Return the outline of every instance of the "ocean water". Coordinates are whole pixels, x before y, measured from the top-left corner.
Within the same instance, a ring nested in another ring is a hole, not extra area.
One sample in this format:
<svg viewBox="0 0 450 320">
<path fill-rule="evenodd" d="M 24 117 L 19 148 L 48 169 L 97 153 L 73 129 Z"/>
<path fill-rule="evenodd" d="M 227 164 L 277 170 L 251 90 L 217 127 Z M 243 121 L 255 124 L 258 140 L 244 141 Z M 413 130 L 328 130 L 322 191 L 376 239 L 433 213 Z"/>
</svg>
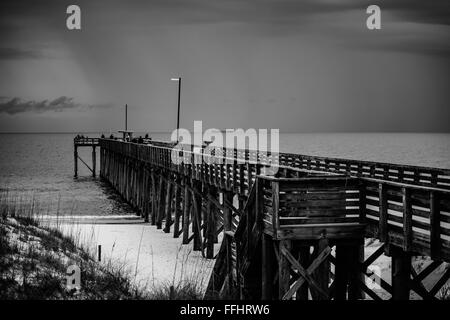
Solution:
<svg viewBox="0 0 450 320">
<path fill-rule="evenodd" d="M 55 213 L 59 208 L 60 212 L 82 215 L 132 214 L 132 210 L 103 182 L 90 176 L 90 171 L 79 161 L 79 177 L 75 179 L 73 175 L 73 134 L 0 134 L 0 189 L 18 197 L 34 197 L 38 199 L 42 213 Z M 280 151 L 312 155 L 426 166 L 450 169 L 450 134 L 427 134 L 367 133 L 340 133 L 338 134 L 280 134 Z M 79 155 L 89 164 L 91 160 L 91 148 L 79 148 Z M 149 134 L 155 139 L 168 139 L 169 134 Z M 99 136 L 97 133 L 88 136 Z"/>
</svg>

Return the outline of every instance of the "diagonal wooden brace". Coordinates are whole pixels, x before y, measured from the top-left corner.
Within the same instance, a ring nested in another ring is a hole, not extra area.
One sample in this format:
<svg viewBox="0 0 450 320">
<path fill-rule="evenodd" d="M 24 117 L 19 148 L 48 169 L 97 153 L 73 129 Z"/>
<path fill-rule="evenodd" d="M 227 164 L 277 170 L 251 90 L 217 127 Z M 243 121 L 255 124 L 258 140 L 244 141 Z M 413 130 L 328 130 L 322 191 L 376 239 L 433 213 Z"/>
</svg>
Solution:
<svg viewBox="0 0 450 320">
<path fill-rule="evenodd" d="M 295 281 L 293 285 L 290 288 L 284 295 L 282 299 L 285 300 L 290 299 L 295 292 L 302 286 L 305 281 L 307 281 L 309 285 L 320 293 L 324 298 L 328 299 L 328 294 L 321 288 L 317 284 L 311 276 L 315 269 L 328 257 L 331 252 L 331 248 L 327 247 L 323 250 L 311 264 L 306 271 L 292 255 L 289 251 L 285 246 L 281 246 L 281 252 L 287 259 L 291 264 L 291 268 L 299 275 L 299 279 Z"/>
</svg>

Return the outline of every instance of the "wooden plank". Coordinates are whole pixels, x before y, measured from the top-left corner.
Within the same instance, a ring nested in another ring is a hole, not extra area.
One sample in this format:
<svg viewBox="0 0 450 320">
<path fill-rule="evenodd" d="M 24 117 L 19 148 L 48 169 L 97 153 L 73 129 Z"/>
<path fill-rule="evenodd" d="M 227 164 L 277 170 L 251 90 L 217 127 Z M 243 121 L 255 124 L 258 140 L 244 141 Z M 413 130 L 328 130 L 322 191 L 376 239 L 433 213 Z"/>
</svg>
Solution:
<svg viewBox="0 0 450 320">
<path fill-rule="evenodd" d="M 273 200 L 272 198 L 273 208 L 272 225 L 276 233 L 280 226 L 279 218 L 278 220 L 279 208 L 279 182 L 272 182 L 272 192 Z"/>
<path fill-rule="evenodd" d="M 305 225 L 301 227 L 297 227 L 289 228 L 288 227 L 278 228 L 276 233 L 277 239 L 298 239 L 296 240 L 307 239 L 309 240 L 314 239 L 319 239 L 324 233 L 328 239 L 332 239 L 355 238 L 361 237 L 364 233 L 364 225 L 358 223 L 356 224 L 349 224 L 335 224 L 313 225 Z"/>
<path fill-rule="evenodd" d="M 283 217 L 291 216 L 295 216 L 318 217 L 332 217 L 336 216 L 355 215 L 359 215 L 359 209 L 357 208 L 351 209 L 347 209 L 343 208 L 339 209 L 319 208 L 321 209 L 308 208 L 300 210 L 296 210 L 293 208 L 290 209 L 280 208 L 279 212 L 279 216 L 285 216 Z"/>
<path fill-rule="evenodd" d="M 438 194 L 431 190 L 430 195 L 430 254 L 432 259 L 436 259 L 439 255 L 441 247 L 441 238 L 440 234 L 441 234 L 440 218 L 439 203 Z"/>
<path fill-rule="evenodd" d="M 380 182 L 379 187 L 379 213 L 380 211 L 379 218 L 379 237 L 380 241 L 386 243 L 388 239 L 387 235 L 388 233 L 388 225 L 387 220 L 388 216 L 387 205 L 387 201 L 386 186 Z"/>
<path fill-rule="evenodd" d="M 344 199 L 342 200 L 314 200 L 294 201 L 284 201 L 280 198 L 280 206 L 287 207 L 295 209 L 314 208 L 328 208 L 332 209 L 335 208 L 339 208 L 347 206 L 359 206 L 359 201 L 348 201 Z"/>
<path fill-rule="evenodd" d="M 334 190 L 330 190 L 314 191 L 300 188 L 288 193 L 285 192 L 280 195 L 280 199 L 287 201 L 292 201 L 294 202 L 306 200 L 331 200 L 338 199 L 336 200 L 351 199 L 359 199 L 359 193 L 355 190 L 350 190 L 353 192 L 347 192 L 347 190 L 341 189 Z"/>
<path fill-rule="evenodd" d="M 409 189 L 404 187 L 402 190 L 403 194 L 403 230 L 404 242 L 403 247 L 404 251 L 410 251 L 411 249 L 412 239 L 413 235 L 412 228 L 412 217 L 410 197 L 410 191 Z"/>
<path fill-rule="evenodd" d="M 287 225 L 293 226 L 298 225 L 313 224 L 317 224 L 324 223 L 322 224 L 333 223 L 356 223 L 360 222 L 360 217 L 279 217 L 280 227 Z"/>
</svg>

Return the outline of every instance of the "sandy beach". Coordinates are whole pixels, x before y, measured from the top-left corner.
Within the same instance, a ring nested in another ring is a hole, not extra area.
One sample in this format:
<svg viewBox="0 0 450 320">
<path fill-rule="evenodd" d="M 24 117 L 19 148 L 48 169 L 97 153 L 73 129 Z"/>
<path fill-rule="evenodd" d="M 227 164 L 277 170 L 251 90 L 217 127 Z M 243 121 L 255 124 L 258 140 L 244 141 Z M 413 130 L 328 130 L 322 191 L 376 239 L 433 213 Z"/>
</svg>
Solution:
<svg viewBox="0 0 450 320">
<path fill-rule="evenodd" d="M 205 290 L 214 264 L 214 260 L 203 258 L 201 252 L 192 250 L 192 243 L 183 246 L 180 238 L 173 238 L 173 233 L 166 233 L 147 223 L 138 217 L 122 216 L 97 217 L 91 216 L 81 218 L 77 217 L 66 217 L 59 221 L 59 228 L 64 233 L 79 239 L 80 243 L 88 247 L 97 255 L 97 247 L 101 244 L 101 263 L 114 263 L 127 269 L 134 278 L 136 283 L 141 286 L 146 286 L 150 289 L 162 283 L 175 283 L 175 285 L 181 281 L 192 281 Z M 220 246 L 216 244 L 215 249 L 217 254 Z M 57 223 L 53 220 L 46 220 L 50 223 Z"/>
</svg>

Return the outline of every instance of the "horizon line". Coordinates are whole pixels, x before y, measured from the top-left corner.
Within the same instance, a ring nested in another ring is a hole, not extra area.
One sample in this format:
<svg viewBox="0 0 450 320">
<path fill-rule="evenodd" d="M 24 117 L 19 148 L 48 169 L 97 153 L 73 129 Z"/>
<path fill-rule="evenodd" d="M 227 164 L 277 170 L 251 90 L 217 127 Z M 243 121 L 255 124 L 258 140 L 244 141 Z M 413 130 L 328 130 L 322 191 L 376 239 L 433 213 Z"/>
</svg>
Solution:
<svg viewBox="0 0 450 320">
<path fill-rule="evenodd" d="M 400 134 L 450 134 L 450 131 L 446 132 L 447 131 L 307 131 L 303 132 L 283 131 L 280 130 L 280 133 L 287 134 L 319 134 L 348 133 L 370 133 L 385 134 L 393 133 Z M 0 131 L 0 134 L 104 134 L 108 134 L 108 131 Z M 146 133 L 150 134 L 171 133 L 174 131 L 140 131 L 138 130 L 134 133 Z M 235 130 L 233 129 L 217 129 L 221 132 L 225 132 L 228 130 Z M 119 131 L 111 131 L 111 133 L 119 133 Z M 242 128 L 234 128 L 237 129 L 244 129 Z"/>
</svg>

